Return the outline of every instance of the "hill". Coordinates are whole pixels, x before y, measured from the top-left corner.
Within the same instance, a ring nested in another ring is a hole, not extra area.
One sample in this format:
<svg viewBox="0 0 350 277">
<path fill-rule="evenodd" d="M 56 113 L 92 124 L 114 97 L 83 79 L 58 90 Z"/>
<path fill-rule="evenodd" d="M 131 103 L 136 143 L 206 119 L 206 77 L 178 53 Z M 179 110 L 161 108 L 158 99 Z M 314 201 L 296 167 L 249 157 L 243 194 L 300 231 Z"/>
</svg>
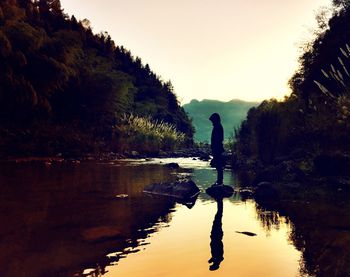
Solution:
<svg viewBox="0 0 350 277">
<path fill-rule="evenodd" d="M 225 139 L 228 139 L 232 135 L 234 128 L 239 127 L 242 121 L 246 118 L 248 110 L 252 107 L 256 106 L 260 103 L 256 102 L 247 102 L 240 100 L 232 100 L 228 102 L 223 102 L 215 100 L 206 100 L 200 101 L 196 100 L 192 100 L 190 103 L 183 105 L 183 107 L 190 117 L 195 128 L 195 133 L 194 138 L 196 142 L 205 141 L 210 141 L 212 127 L 211 123 L 208 119 L 212 113 L 216 112 L 220 114 L 225 133 Z"/>
<path fill-rule="evenodd" d="M 171 140 L 174 136 L 174 130 L 179 132 L 180 137 L 187 139 L 186 143 L 190 144 L 192 140 L 192 126 L 184 110 L 179 104 L 170 81 L 165 82 L 137 57 L 121 46 L 117 45 L 107 33 L 94 34 L 87 19 L 79 22 L 74 16 L 70 17 L 64 13 L 59 0 L 2 0 L 0 6 L 0 156 L 23 155 L 50 155 L 75 152 L 78 156 L 81 152 L 119 151 L 127 151 L 131 150 L 155 152 L 165 148 L 165 144 L 172 146 Z M 168 133 L 156 132 L 154 126 L 165 126 Z"/>
</svg>

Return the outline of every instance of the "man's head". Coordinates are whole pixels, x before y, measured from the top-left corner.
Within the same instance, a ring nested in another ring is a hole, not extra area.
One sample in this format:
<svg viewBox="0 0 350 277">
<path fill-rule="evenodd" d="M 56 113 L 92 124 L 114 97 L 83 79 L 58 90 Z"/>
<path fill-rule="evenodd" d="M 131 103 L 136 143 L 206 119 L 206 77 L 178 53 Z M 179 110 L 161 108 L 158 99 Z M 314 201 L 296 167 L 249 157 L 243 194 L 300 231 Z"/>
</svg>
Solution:
<svg viewBox="0 0 350 277">
<path fill-rule="evenodd" d="M 210 121 L 212 121 L 213 125 L 217 124 L 221 122 L 220 115 L 217 113 L 213 113 L 209 118 Z"/>
</svg>

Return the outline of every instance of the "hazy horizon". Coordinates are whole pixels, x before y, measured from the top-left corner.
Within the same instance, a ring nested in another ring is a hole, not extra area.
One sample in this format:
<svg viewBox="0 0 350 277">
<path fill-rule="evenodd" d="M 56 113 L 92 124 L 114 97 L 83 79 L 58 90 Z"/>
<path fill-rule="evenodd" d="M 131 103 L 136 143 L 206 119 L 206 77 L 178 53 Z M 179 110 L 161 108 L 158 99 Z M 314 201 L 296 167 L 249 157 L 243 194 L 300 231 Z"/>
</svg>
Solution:
<svg viewBox="0 0 350 277">
<path fill-rule="evenodd" d="M 193 101 L 203 102 L 204 101 L 216 101 L 224 103 L 232 102 L 237 101 L 237 102 L 240 101 L 248 103 L 259 103 L 263 101 L 249 101 L 236 98 L 234 99 L 228 100 L 212 99 L 208 99 L 206 98 L 199 100 L 195 98 L 193 99 L 192 99 L 188 102 L 181 105 L 184 105 L 189 104 Z"/>
<path fill-rule="evenodd" d="M 78 20 L 89 19 L 94 33 L 107 31 L 118 46 L 122 45 L 131 51 L 133 55 L 140 57 L 144 64 L 148 63 L 153 71 L 165 81 L 169 80 L 173 83 L 176 95 L 182 104 L 188 103 L 191 99 L 215 99 L 228 102 L 232 99 L 239 99 L 247 101 L 259 101 L 272 98 L 282 99 L 285 95 L 290 93 L 287 82 L 298 67 L 299 46 L 312 37 L 311 29 L 315 27 L 315 12 L 322 6 L 330 4 L 330 0 L 310 0 L 306 2 L 301 0 L 283 2 L 275 0 L 262 1 L 222 0 L 215 2 L 194 0 L 168 1 L 155 0 L 143 1 L 138 0 L 122 1 L 101 0 L 97 5 L 95 0 L 62 0 L 62 7 L 67 14 L 76 16 Z"/>
</svg>

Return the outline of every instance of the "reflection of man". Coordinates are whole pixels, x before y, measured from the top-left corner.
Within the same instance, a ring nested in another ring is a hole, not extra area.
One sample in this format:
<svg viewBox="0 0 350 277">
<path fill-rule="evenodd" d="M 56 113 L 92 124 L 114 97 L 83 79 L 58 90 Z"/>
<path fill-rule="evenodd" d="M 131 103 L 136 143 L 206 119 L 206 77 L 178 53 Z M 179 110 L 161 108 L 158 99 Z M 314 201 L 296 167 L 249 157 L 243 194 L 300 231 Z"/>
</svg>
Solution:
<svg viewBox="0 0 350 277">
<path fill-rule="evenodd" d="M 210 236 L 211 240 L 210 244 L 211 250 L 211 254 L 212 256 L 208 262 L 211 263 L 209 270 L 213 271 L 219 269 L 220 265 L 220 263 L 224 260 L 223 253 L 224 255 L 223 242 L 222 243 L 223 235 L 222 224 L 223 206 L 223 202 L 222 198 L 216 200 L 217 202 L 217 212 L 214 219 L 211 234 Z"/>
<path fill-rule="evenodd" d="M 217 180 L 216 185 L 223 185 L 223 159 L 222 155 L 224 151 L 223 144 L 224 132 L 223 128 L 221 124 L 221 120 L 219 114 L 215 113 L 214 113 L 210 116 L 209 120 L 213 123 L 213 128 L 211 138 L 211 147 L 213 158 L 211 162 L 211 165 L 216 168 L 217 172 Z"/>
</svg>

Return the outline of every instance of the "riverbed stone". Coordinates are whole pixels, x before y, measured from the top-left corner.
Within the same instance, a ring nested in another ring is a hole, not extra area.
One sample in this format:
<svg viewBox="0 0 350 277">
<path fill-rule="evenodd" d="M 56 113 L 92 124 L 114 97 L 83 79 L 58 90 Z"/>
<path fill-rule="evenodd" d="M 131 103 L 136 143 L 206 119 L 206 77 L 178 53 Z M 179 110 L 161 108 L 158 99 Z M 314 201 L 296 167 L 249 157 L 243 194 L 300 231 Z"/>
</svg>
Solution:
<svg viewBox="0 0 350 277">
<path fill-rule="evenodd" d="M 207 194 L 214 198 L 228 198 L 232 196 L 234 192 L 234 189 L 230 186 L 225 185 L 217 186 L 219 185 L 214 185 L 206 189 Z"/>
<path fill-rule="evenodd" d="M 144 192 L 147 193 L 151 194 L 167 196 L 172 197 L 183 200 L 189 199 L 193 198 L 198 195 L 200 190 L 199 189 L 195 183 L 191 180 L 181 180 L 183 181 L 179 181 L 171 183 L 156 183 L 148 185 L 144 188 Z"/>
<path fill-rule="evenodd" d="M 257 236 L 257 234 L 252 232 L 245 231 L 241 232 L 243 231 L 236 231 L 236 233 L 241 234 L 252 237 Z"/>
<path fill-rule="evenodd" d="M 210 155 L 207 153 L 202 153 L 199 157 L 200 160 L 205 161 L 209 161 L 210 159 Z"/>
<path fill-rule="evenodd" d="M 249 188 L 237 188 L 239 189 L 235 189 L 235 193 L 239 194 L 242 200 L 242 201 L 246 201 L 247 199 L 251 199 L 253 197 L 253 193 L 254 193 L 253 189 Z"/>
<path fill-rule="evenodd" d="M 179 164 L 177 163 L 169 163 L 165 165 L 167 167 L 171 169 L 176 169 L 180 168 Z"/>
</svg>

